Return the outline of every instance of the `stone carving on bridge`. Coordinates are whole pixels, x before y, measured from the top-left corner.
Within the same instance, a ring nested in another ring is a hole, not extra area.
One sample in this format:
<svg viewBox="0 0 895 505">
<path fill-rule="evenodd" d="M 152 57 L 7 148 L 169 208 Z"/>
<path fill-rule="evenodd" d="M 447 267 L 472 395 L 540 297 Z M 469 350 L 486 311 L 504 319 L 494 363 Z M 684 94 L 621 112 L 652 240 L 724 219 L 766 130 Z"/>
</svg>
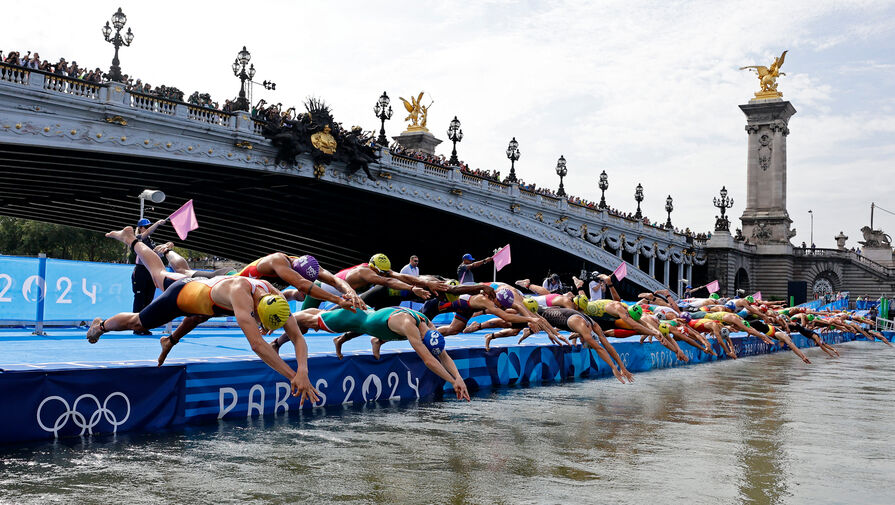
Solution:
<svg viewBox="0 0 895 505">
<path fill-rule="evenodd" d="M 882 230 L 874 230 L 867 226 L 860 228 L 864 238 L 864 241 L 859 241 L 859 243 L 867 247 L 891 248 L 891 237 L 883 232 Z"/>
<path fill-rule="evenodd" d="M 788 51 L 784 50 L 780 57 L 774 59 L 773 63 L 768 67 L 756 65 L 740 67 L 740 70 L 751 70 L 756 72 L 761 86 L 761 90 L 755 93 L 755 99 L 770 99 L 782 97 L 782 93 L 777 90 L 777 77 L 787 74 L 779 71 L 783 64 L 786 55 Z"/>
<path fill-rule="evenodd" d="M 770 165 L 772 152 L 771 139 L 767 134 L 762 134 L 759 139 L 758 158 L 759 165 L 763 171 L 766 171 Z"/>
<path fill-rule="evenodd" d="M 344 162 L 350 175 L 362 169 L 370 180 L 376 180 L 369 168 L 369 164 L 379 159 L 371 143 L 374 135 L 357 127 L 347 130 L 333 119 L 330 109 L 322 100 L 311 98 L 306 101 L 305 106 L 307 112 L 299 115 L 296 119 L 283 118 L 279 123 L 267 122 L 261 132 L 277 150 L 276 162 L 295 166 L 297 156 L 301 154 L 309 154 L 315 167 L 327 165 L 334 161 Z M 314 173 L 323 173 L 324 170 L 317 169 Z"/>
</svg>

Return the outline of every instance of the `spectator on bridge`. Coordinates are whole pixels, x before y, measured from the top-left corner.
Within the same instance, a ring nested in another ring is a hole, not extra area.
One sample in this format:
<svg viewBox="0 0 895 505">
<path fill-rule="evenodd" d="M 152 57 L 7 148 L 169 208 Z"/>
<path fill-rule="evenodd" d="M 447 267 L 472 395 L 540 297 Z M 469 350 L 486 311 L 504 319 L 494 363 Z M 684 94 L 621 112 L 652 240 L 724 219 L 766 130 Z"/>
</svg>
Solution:
<svg viewBox="0 0 895 505">
<path fill-rule="evenodd" d="M 418 266 L 419 262 L 418 256 L 412 255 L 409 260 L 409 263 L 403 267 L 400 271 L 401 274 L 405 274 L 410 275 L 417 277 L 420 275 Z"/>
<path fill-rule="evenodd" d="M 471 270 L 492 261 L 492 257 L 490 256 L 482 260 L 476 261 L 471 254 L 468 253 L 463 255 L 462 262 L 457 269 L 457 276 L 460 284 L 473 284 L 475 283 L 472 271 Z"/>
<path fill-rule="evenodd" d="M 135 262 L 135 266 L 132 276 L 132 288 L 134 295 L 133 308 L 133 312 L 138 313 L 151 303 L 155 295 L 156 288 L 151 275 L 137 255 Z M 146 218 L 141 218 L 137 224 L 137 238 L 151 249 L 154 250 L 157 245 L 151 240 L 150 236 L 158 227 L 166 222 L 166 220 L 160 220 L 153 224 Z M 142 335 L 152 335 L 148 328 L 142 331 L 135 330 L 133 334 Z"/>
</svg>

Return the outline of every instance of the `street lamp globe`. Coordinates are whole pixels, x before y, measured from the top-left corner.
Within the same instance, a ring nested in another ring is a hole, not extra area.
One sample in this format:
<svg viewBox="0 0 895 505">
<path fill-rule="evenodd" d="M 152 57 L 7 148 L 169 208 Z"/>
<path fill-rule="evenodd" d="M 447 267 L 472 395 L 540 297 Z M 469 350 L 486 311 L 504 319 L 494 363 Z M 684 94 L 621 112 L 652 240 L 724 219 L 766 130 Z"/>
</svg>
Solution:
<svg viewBox="0 0 895 505">
<path fill-rule="evenodd" d="M 112 19 L 112 23 L 116 30 L 121 30 L 125 26 L 127 19 L 121 8 L 119 7 L 116 13 L 113 14 Z"/>
<path fill-rule="evenodd" d="M 111 33 L 112 29 L 108 21 L 106 21 L 106 25 L 102 28 L 102 32 L 106 41 L 110 40 Z"/>
<path fill-rule="evenodd" d="M 242 65 L 247 65 L 251 58 L 251 55 L 249 51 L 247 51 L 246 46 L 243 46 L 242 50 L 238 52 L 237 61 Z"/>
<path fill-rule="evenodd" d="M 127 45 L 131 44 L 134 38 L 133 32 L 132 32 L 130 27 L 129 27 L 125 37 L 125 41 Z"/>
</svg>

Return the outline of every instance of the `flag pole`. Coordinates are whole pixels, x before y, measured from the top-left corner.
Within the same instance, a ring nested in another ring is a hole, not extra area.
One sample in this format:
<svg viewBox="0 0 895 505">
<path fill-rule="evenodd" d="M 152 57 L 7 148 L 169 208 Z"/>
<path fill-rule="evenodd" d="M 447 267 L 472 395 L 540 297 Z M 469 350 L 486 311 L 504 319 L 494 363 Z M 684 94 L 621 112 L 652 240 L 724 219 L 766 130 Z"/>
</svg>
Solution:
<svg viewBox="0 0 895 505">
<path fill-rule="evenodd" d="M 496 282 L 496 264 L 493 260 L 493 255 L 497 255 L 498 249 L 494 249 L 493 253 L 492 254 L 493 277 L 493 281 L 491 282 Z"/>
</svg>

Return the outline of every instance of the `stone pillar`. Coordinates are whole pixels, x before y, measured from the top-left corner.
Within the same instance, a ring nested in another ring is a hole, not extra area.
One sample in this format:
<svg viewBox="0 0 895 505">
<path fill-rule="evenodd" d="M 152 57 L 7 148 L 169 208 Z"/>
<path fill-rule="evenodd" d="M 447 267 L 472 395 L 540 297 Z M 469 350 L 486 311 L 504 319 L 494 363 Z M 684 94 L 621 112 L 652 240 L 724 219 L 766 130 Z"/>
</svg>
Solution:
<svg viewBox="0 0 895 505">
<path fill-rule="evenodd" d="M 693 270 L 692 264 L 688 264 L 686 268 L 686 273 L 685 277 L 688 281 L 692 283 L 693 280 L 692 275 L 692 268 Z"/>
<path fill-rule="evenodd" d="M 635 267 L 639 269 L 640 268 L 639 263 L 640 255 L 639 248 L 635 254 L 634 253 L 633 259 L 633 263 Z"/>
<path fill-rule="evenodd" d="M 669 253 L 669 258 L 665 260 L 664 273 L 664 278 L 663 282 L 666 286 L 669 284 L 670 280 L 670 264 L 671 266 L 670 251 Z"/>
<path fill-rule="evenodd" d="M 650 277 L 655 278 L 655 262 L 656 258 L 654 254 L 653 256 L 649 258 L 649 273 Z"/>
<path fill-rule="evenodd" d="M 786 208 L 786 138 L 789 132 L 788 119 L 797 112 L 790 102 L 775 97 L 775 99 L 751 100 L 748 104 L 739 106 L 747 117 L 746 131 L 748 135 L 747 168 L 747 190 L 746 207 L 741 217 L 743 234 L 751 242 L 757 244 L 788 244 L 795 231 L 790 229 L 791 221 Z"/>
<path fill-rule="evenodd" d="M 678 280 L 677 284 L 672 291 L 678 291 L 680 295 L 681 294 L 680 292 L 681 288 L 681 284 L 680 280 L 684 277 L 683 273 L 684 271 L 684 267 L 683 262 L 682 262 L 678 264 L 678 274 L 677 278 Z"/>
</svg>

